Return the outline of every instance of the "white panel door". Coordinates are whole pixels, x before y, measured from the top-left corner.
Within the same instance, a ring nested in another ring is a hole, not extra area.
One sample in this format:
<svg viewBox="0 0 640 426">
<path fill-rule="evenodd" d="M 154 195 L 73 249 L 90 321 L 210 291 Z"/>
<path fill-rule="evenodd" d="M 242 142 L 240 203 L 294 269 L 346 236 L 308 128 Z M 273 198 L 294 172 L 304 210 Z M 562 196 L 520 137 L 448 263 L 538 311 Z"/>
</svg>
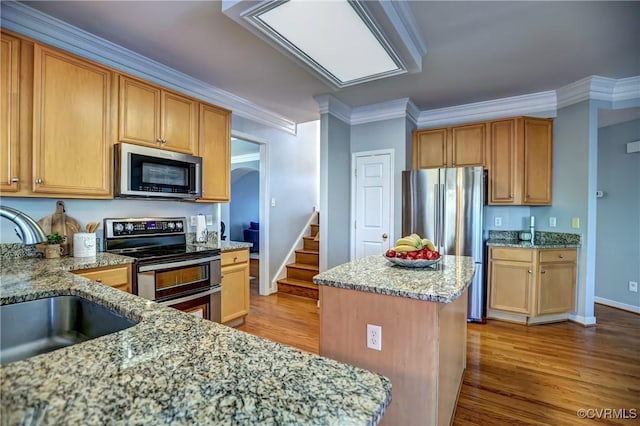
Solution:
<svg viewBox="0 0 640 426">
<path fill-rule="evenodd" d="M 392 182 L 391 169 L 391 154 L 358 156 L 356 157 L 355 188 L 355 259 L 375 254 L 382 254 L 391 247 L 391 210 L 392 206 L 391 193 Z"/>
</svg>

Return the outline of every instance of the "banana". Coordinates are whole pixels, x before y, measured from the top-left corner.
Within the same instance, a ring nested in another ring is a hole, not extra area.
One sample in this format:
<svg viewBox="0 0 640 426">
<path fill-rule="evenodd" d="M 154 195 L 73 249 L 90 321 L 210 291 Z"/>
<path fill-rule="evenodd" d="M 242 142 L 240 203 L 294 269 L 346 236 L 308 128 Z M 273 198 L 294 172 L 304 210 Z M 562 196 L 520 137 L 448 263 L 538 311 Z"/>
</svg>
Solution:
<svg viewBox="0 0 640 426">
<path fill-rule="evenodd" d="M 412 238 L 416 243 L 421 241 L 421 237 L 417 234 L 414 233 L 412 234 L 407 238 Z"/>
<path fill-rule="evenodd" d="M 404 237 L 396 241 L 396 245 L 400 246 L 401 245 L 406 245 L 416 247 L 416 241 L 413 239 L 408 237 Z"/>
<path fill-rule="evenodd" d="M 404 253 L 419 250 L 414 246 L 410 245 L 406 245 L 402 244 L 404 245 L 398 245 L 392 248 L 395 252 Z"/>
<path fill-rule="evenodd" d="M 435 251 L 436 249 L 434 243 L 430 240 L 425 238 L 421 240 L 423 246 L 427 247 L 430 250 Z"/>
</svg>

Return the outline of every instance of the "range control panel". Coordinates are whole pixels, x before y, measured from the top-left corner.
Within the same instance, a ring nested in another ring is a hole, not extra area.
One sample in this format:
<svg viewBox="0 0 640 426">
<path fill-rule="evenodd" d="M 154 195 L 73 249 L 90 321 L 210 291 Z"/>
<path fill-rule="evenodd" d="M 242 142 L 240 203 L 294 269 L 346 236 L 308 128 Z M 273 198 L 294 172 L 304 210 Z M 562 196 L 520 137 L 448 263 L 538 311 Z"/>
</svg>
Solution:
<svg viewBox="0 0 640 426">
<path fill-rule="evenodd" d="M 104 219 L 104 225 L 107 238 L 116 237 L 133 236 L 156 235 L 161 234 L 165 235 L 170 234 L 174 235 L 179 234 L 184 234 L 186 231 L 186 218 L 165 218 L 161 219 L 153 218 L 126 218 L 122 219 Z"/>
</svg>

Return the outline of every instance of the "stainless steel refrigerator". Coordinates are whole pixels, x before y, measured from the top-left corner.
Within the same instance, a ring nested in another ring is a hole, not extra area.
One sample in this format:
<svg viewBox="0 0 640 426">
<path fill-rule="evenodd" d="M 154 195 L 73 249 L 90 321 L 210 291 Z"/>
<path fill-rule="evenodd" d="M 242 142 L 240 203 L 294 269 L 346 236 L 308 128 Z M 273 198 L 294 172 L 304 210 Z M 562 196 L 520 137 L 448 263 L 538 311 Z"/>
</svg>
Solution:
<svg viewBox="0 0 640 426">
<path fill-rule="evenodd" d="M 441 254 L 472 256 L 475 260 L 476 266 L 474 280 L 469 289 L 468 320 L 475 322 L 484 322 L 486 317 L 485 254 L 483 235 L 483 209 L 486 197 L 485 173 L 482 167 L 463 167 L 459 168 L 424 169 L 403 171 L 403 205 L 402 222 L 403 236 L 415 233 L 432 240 Z"/>
</svg>

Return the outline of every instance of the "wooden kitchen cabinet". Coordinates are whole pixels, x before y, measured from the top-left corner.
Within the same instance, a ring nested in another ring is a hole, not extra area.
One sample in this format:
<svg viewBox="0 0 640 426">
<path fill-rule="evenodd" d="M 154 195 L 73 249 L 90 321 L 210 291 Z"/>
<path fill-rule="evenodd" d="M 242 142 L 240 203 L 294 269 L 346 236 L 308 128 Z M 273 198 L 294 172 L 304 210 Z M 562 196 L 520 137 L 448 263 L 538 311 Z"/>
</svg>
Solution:
<svg viewBox="0 0 640 426">
<path fill-rule="evenodd" d="M 486 123 L 476 123 L 466 125 L 437 129 L 418 130 L 413 133 L 413 169 L 428 168 L 475 166 L 485 166 L 486 162 L 487 141 L 486 134 Z"/>
<path fill-rule="evenodd" d="M 0 190 L 4 192 L 14 192 L 19 190 L 19 142 L 18 137 L 19 113 L 20 39 L 3 32 L 0 36 L 1 55 L 0 60 L 0 129 L 0 152 L 2 156 L 0 163 Z"/>
<path fill-rule="evenodd" d="M 537 249 L 498 247 L 490 247 L 489 255 L 488 302 L 488 317 L 530 324 L 541 322 L 549 322 L 567 319 L 567 313 L 574 312 L 577 252 L 575 248 L 564 249 Z"/>
<path fill-rule="evenodd" d="M 548 119 L 526 117 L 512 118 L 514 119 L 491 121 L 489 125 L 491 152 L 489 179 L 489 204 L 498 205 L 550 205 L 552 201 L 552 120 Z"/>
<path fill-rule="evenodd" d="M 203 158 L 203 184 L 201 201 L 230 202 L 230 142 L 231 112 L 215 106 L 201 103 L 199 114 L 199 132 L 198 155 Z"/>
<path fill-rule="evenodd" d="M 91 198 L 110 198 L 112 193 L 112 165 L 110 159 L 110 148 L 112 143 L 111 112 L 113 72 L 109 69 L 58 50 L 35 44 L 34 48 L 33 99 L 32 192 L 39 194 L 61 195 Z"/>
<path fill-rule="evenodd" d="M 250 303 L 249 280 L 249 249 L 242 249 L 233 251 L 226 251 L 221 254 L 222 289 L 221 294 L 221 322 L 234 326 L 244 323 L 244 318 L 249 312 Z"/>
<path fill-rule="evenodd" d="M 127 76 L 119 75 L 119 84 L 118 141 L 154 147 L 191 154 L 195 154 L 197 149 L 198 102 L 189 98 Z"/>
<path fill-rule="evenodd" d="M 132 292 L 132 273 L 131 264 L 126 265 L 110 266 L 73 271 L 74 274 L 82 276 L 120 290 L 130 293 Z"/>
</svg>

